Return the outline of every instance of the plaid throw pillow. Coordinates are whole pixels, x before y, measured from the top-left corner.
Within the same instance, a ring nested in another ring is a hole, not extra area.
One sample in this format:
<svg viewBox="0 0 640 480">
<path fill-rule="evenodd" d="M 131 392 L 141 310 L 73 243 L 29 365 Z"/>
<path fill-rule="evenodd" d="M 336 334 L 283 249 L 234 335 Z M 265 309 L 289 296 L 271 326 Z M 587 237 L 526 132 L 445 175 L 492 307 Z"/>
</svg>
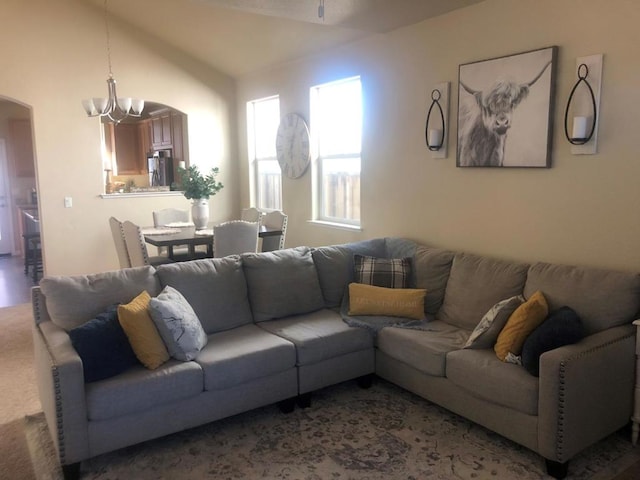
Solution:
<svg viewBox="0 0 640 480">
<path fill-rule="evenodd" d="M 381 287 L 392 288 L 410 288 L 411 263 L 411 257 L 392 259 L 380 258 L 354 254 L 354 264 L 355 282 L 365 284 Z"/>
</svg>

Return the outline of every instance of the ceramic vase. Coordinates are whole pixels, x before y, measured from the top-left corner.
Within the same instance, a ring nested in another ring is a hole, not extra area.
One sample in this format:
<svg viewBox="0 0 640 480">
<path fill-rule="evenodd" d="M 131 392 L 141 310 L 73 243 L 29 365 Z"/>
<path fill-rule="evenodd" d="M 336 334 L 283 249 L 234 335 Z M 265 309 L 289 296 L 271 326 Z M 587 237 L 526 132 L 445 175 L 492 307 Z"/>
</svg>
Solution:
<svg viewBox="0 0 640 480">
<path fill-rule="evenodd" d="M 209 203 L 208 199 L 193 199 L 191 208 L 192 220 L 197 230 L 198 229 L 204 229 L 207 227 L 209 219 Z"/>
</svg>

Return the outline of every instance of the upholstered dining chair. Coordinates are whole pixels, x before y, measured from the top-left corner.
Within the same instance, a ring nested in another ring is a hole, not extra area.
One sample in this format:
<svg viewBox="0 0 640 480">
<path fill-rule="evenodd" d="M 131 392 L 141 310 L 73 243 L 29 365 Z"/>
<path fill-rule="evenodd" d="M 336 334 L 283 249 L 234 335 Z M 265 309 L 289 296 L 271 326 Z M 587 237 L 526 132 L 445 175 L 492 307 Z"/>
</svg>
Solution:
<svg viewBox="0 0 640 480">
<path fill-rule="evenodd" d="M 126 245 L 130 261 L 132 267 L 136 267 L 148 265 L 156 266 L 157 265 L 169 263 L 173 263 L 175 262 L 166 256 L 149 256 L 143 234 L 139 226 L 129 221 L 124 221 L 122 224 Z"/>
<path fill-rule="evenodd" d="M 281 211 L 273 211 L 266 214 L 262 218 L 262 225 L 266 227 L 277 228 L 281 230 L 282 234 L 278 236 L 269 236 L 262 238 L 262 251 L 265 252 L 272 251 L 284 248 L 287 225 L 288 220 L 288 216 Z"/>
<path fill-rule="evenodd" d="M 179 222 L 185 223 L 189 222 L 189 211 L 187 210 L 172 208 L 168 208 L 152 212 L 153 218 L 153 222 L 155 227 L 160 227 L 165 226 L 172 223 Z"/>
<path fill-rule="evenodd" d="M 248 222 L 241 220 L 233 220 L 213 227 L 214 257 L 217 258 L 235 254 L 251 252 L 257 252 L 258 243 L 259 225 L 257 222 Z"/>
<path fill-rule="evenodd" d="M 189 211 L 187 210 L 172 208 L 168 208 L 152 212 L 154 227 L 163 227 L 173 223 L 190 223 Z M 184 257 L 188 256 L 188 246 L 173 246 L 173 257 Z M 158 247 L 159 254 L 166 256 L 168 253 L 166 247 Z M 205 256 L 203 252 L 202 257 Z"/>
<path fill-rule="evenodd" d="M 241 212 L 241 220 L 252 222 L 256 222 L 260 225 L 263 213 L 262 211 L 255 207 L 250 207 L 246 208 L 243 208 Z"/>
<path fill-rule="evenodd" d="M 110 227 L 116 250 L 121 270 L 122 269 L 131 267 L 131 263 L 125 239 L 122 222 L 112 216 L 109 220 Z"/>
</svg>

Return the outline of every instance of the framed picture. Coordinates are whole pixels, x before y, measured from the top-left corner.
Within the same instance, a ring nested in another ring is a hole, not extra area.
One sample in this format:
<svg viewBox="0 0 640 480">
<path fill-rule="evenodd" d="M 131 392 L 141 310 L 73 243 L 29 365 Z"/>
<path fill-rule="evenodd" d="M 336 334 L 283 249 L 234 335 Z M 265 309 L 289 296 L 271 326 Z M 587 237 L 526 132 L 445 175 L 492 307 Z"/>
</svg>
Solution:
<svg viewBox="0 0 640 480">
<path fill-rule="evenodd" d="M 497 58 L 459 65 L 458 104 L 458 128 L 457 167 L 537 167 L 550 168 L 551 156 L 557 51 L 557 45 L 541 49 Z"/>
</svg>

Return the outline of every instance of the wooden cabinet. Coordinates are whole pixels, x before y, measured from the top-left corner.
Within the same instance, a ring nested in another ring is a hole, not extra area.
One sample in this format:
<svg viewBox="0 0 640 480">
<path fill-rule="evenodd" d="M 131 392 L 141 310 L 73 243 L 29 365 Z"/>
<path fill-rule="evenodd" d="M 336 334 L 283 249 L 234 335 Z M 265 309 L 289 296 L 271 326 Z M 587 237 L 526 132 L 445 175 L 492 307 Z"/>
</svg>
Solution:
<svg viewBox="0 0 640 480">
<path fill-rule="evenodd" d="M 151 119 L 151 124 L 152 146 L 154 150 L 159 150 L 168 148 L 172 148 L 171 112 L 167 112 Z"/>
<path fill-rule="evenodd" d="M 140 175 L 148 172 L 147 159 L 150 153 L 159 150 L 172 149 L 174 178 L 177 178 L 177 163 L 185 160 L 185 152 L 184 143 L 186 124 L 186 116 L 178 111 L 170 110 L 164 110 L 161 112 L 153 113 L 151 118 L 140 120 L 134 123 L 105 124 L 105 146 L 107 152 L 114 152 L 118 175 Z"/>
<path fill-rule="evenodd" d="M 146 155 L 142 149 L 142 140 L 140 134 L 140 128 L 138 124 L 126 124 L 122 123 L 117 125 L 111 124 L 105 124 L 106 133 L 105 138 L 112 139 L 111 149 L 107 149 L 115 152 L 115 160 L 117 164 L 117 175 L 138 175 L 146 173 Z"/>
<path fill-rule="evenodd" d="M 29 119 L 9 119 L 9 149 L 12 160 L 14 171 L 16 177 L 35 177 L 35 163 L 32 137 L 31 122 Z"/>
</svg>

